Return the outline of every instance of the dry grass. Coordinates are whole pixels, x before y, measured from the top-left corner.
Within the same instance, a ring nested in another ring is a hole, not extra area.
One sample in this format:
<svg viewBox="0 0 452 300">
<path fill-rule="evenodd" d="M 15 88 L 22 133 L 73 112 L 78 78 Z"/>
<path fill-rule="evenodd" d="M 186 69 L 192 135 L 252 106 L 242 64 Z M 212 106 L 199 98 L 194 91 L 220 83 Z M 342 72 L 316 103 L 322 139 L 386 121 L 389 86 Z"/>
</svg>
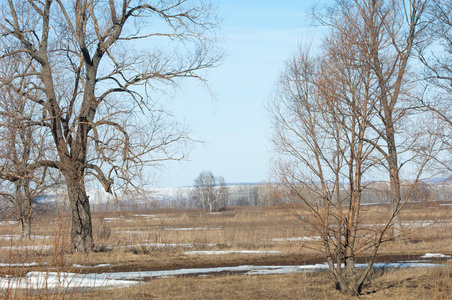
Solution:
<svg viewBox="0 0 452 300">
<path fill-rule="evenodd" d="M 324 272 L 304 273 L 286 275 L 247 276 L 233 275 L 226 275 L 215 277 L 182 277 L 158 279 L 133 287 L 111 290 L 101 290 L 93 292 L 79 292 L 75 294 L 59 294 L 59 298 L 82 299 L 212 299 L 352 299 L 342 295 L 334 289 L 328 273 Z M 371 283 L 364 291 L 363 299 L 385 300 L 392 299 L 452 299 L 451 291 L 452 285 L 451 277 L 452 269 L 448 269 L 427 269 L 414 271 L 412 270 L 398 270 L 374 275 Z"/>
<path fill-rule="evenodd" d="M 15 239 L 12 235 L 17 234 L 16 225 L 4 221 L 0 227 L 0 236 L 11 235 L 10 239 L 0 238 L 0 263 L 13 263 L 36 262 L 39 266 L 27 267 L 0 267 L 0 275 L 22 276 L 31 270 L 77 272 L 110 272 L 128 270 L 155 270 L 250 264 L 261 265 L 282 264 L 300 264 L 324 261 L 319 252 L 315 251 L 315 243 L 311 241 L 297 241 L 283 240 L 288 238 L 307 237 L 313 234 L 300 220 L 281 209 L 261 207 L 247 208 L 234 208 L 218 214 L 209 214 L 198 211 L 166 211 L 97 213 L 93 214 L 94 231 L 97 251 L 88 255 L 70 254 L 65 250 L 69 248 L 69 218 L 65 215 L 44 215 L 34 222 L 33 235 L 39 237 L 30 241 Z M 241 275 L 225 275 L 210 277 L 185 277 L 154 279 L 137 287 L 94 291 L 72 291 L 66 294 L 62 291 L 43 291 L 36 293 L 29 291 L 13 291 L 2 295 L 15 299 L 27 298 L 116 299 L 328 299 L 340 297 L 333 287 L 327 272 L 301 274 L 245 276 Z M 407 207 L 402 216 L 408 236 L 407 240 L 385 243 L 381 249 L 380 255 L 410 255 L 417 256 L 429 252 L 452 254 L 452 207 L 436 205 L 423 206 L 413 205 Z M 451 299 L 451 268 L 434 270 L 398 270 L 374 275 L 363 299 Z M 184 255 L 189 250 L 262 250 L 281 251 L 281 254 L 229 255 Z M 370 226 L 381 223 L 387 213 L 387 207 L 370 206 L 363 209 L 361 217 Z M 113 266 L 93 269 L 79 269 L 72 265 L 77 264 L 91 266 L 108 263 Z M 38 251 L 24 246 L 41 247 Z"/>
</svg>

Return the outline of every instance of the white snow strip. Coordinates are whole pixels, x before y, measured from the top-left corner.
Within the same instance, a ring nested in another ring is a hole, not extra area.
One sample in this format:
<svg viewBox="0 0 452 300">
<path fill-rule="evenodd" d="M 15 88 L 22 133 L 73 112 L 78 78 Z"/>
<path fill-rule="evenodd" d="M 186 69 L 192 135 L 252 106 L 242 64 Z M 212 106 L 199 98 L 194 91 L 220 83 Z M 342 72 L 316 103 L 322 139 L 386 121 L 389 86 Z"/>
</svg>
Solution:
<svg viewBox="0 0 452 300">
<path fill-rule="evenodd" d="M 2 225 L 7 225 L 18 224 L 18 221 L 1 221 L 0 223 L 0 227 Z"/>
<path fill-rule="evenodd" d="M 245 273 L 247 275 L 259 275 L 282 274 L 286 274 L 306 272 L 325 271 L 329 270 L 327 263 L 322 264 L 311 265 L 295 266 L 276 266 L 259 269 L 250 270 Z M 377 263 L 373 264 L 373 269 L 402 268 L 424 268 L 441 267 L 445 265 L 434 264 L 430 263 Z M 367 264 L 355 264 L 356 268 L 363 269 L 367 267 Z"/>
<path fill-rule="evenodd" d="M 226 267 L 170 270 L 134 272 L 124 272 L 93 274 L 86 274 L 46 272 L 30 272 L 24 277 L 10 277 L 0 278 L 0 289 L 15 288 L 40 289 L 51 289 L 60 288 L 68 290 L 78 287 L 91 288 L 98 288 L 120 286 L 125 286 L 137 284 L 139 280 L 143 280 L 147 278 L 165 278 L 173 276 L 192 275 L 204 276 L 211 273 L 226 272 L 234 272 L 251 275 L 286 274 L 295 273 L 321 271 L 328 271 L 328 265 L 325 263 L 321 264 L 296 266 L 258 266 L 248 265 L 232 267 Z M 378 263 L 373 266 L 376 269 L 391 268 L 412 268 L 419 267 L 424 268 L 441 267 L 446 266 L 429 263 Z M 356 264 L 356 268 L 365 268 L 368 264 Z"/>
<path fill-rule="evenodd" d="M 313 236 L 309 237 L 301 237 L 283 238 L 275 238 L 271 240 L 273 241 L 312 241 L 321 240 L 321 237 L 319 236 Z"/>
<path fill-rule="evenodd" d="M 113 248 L 122 249 L 128 249 L 136 247 L 154 247 L 159 248 L 172 247 L 191 248 L 195 247 L 196 246 L 216 246 L 216 244 L 192 244 L 188 243 L 184 244 L 183 243 L 179 244 L 175 244 L 157 243 L 147 243 L 143 244 L 135 244 L 123 246 L 117 246 Z"/>
<path fill-rule="evenodd" d="M 6 235 L 0 235 L 0 239 L 7 240 L 20 240 L 22 238 L 21 235 L 17 235 L 10 234 Z M 45 236 L 39 236 L 33 235 L 29 238 L 33 240 L 36 239 L 45 239 L 49 237 Z"/>
<path fill-rule="evenodd" d="M 28 267 L 39 266 L 39 264 L 35 262 L 31 262 L 33 263 L 0 263 L 0 267 Z"/>
<path fill-rule="evenodd" d="M 402 226 L 419 227 L 429 227 L 435 224 L 435 222 L 427 221 L 415 221 L 413 222 L 406 222 L 402 223 Z"/>
<path fill-rule="evenodd" d="M 231 250 L 229 251 L 188 251 L 183 254 L 188 255 L 200 254 L 209 255 L 213 255 L 232 254 L 276 254 L 283 253 L 280 251 L 262 251 L 242 250 Z"/>
<path fill-rule="evenodd" d="M 424 255 L 420 257 L 423 258 L 448 258 L 452 256 L 448 255 L 447 255 L 439 253 L 427 253 Z"/>
<path fill-rule="evenodd" d="M 424 263 L 431 262 L 434 260 L 409 260 L 405 261 L 400 261 L 400 263 Z"/>
<path fill-rule="evenodd" d="M 183 228 L 171 227 L 167 227 L 169 228 L 165 228 L 165 230 L 178 230 L 183 231 L 200 230 L 219 230 L 223 228 L 207 228 L 203 227 L 189 228 Z"/>
<path fill-rule="evenodd" d="M 108 263 L 106 264 L 100 264 L 93 266 L 85 266 L 77 264 L 73 264 L 73 267 L 78 268 L 94 268 L 107 267 L 112 266 L 112 265 Z"/>
<path fill-rule="evenodd" d="M 139 283 L 136 281 L 111 279 L 107 273 L 99 274 L 86 274 L 66 273 L 62 272 L 58 273 L 54 272 L 28 272 L 25 277 L 9 277 L 0 279 L 0 289 L 5 289 L 9 288 L 16 289 L 16 288 L 32 290 L 43 289 L 60 289 L 69 290 L 75 288 L 102 288 L 120 286 L 129 286 Z"/>
<path fill-rule="evenodd" d="M 152 215 L 140 214 L 135 214 L 132 216 L 137 217 L 142 217 L 151 218 L 156 217 L 156 215 Z"/>
<path fill-rule="evenodd" d="M 54 247 L 50 245 L 38 245 L 36 246 L 6 246 L 0 247 L 0 250 L 15 250 L 19 251 L 24 250 L 48 250 Z"/>
<path fill-rule="evenodd" d="M 123 246 L 115 247 L 118 248 L 125 248 L 144 247 L 155 247 L 159 248 L 170 247 L 177 247 L 190 248 L 194 247 L 194 244 L 173 244 L 155 243 L 151 243 L 147 244 L 138 244 Z"/>
<path fill-rule="evenodd" d="M 104 218 L 103 220 L 108 222 L 113 221 L 120 220 L 124 220 L 121 218 L 117 218 L 111 217 L 109 218 Z"/>
<path fill-rule="evenodd" d="M 428 221 L 420 221 L 406 222 L 402 223 L 402 226 L 413 227 L 421 228 L 422 227 L 438 227 L 451 226 L 452 224 L 451 220 L 432 220 Z M 382 223 L 379 223 L 375 224 L 363 224 L 359 226 L 366 227 L 374 227 L 376 228 L 385 226 L 387 225 Z"/>
</svg>

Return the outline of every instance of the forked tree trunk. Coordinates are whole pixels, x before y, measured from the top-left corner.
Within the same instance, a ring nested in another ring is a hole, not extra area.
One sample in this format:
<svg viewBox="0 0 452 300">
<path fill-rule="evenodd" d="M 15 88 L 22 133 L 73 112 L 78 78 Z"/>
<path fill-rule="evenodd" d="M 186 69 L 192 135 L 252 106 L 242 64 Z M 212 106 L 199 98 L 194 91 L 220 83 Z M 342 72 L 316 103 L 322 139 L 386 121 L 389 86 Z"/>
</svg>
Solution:
<svg viewBox="0 0 452 300">
<path fill-rule="evenodd" d="M 92 250 L 94 246 L 92 234 L 91 214 L 90 212 L 89 199 L 86 193 L 83 180 L 79 179 L 73 180 L 67 180 L 68 196 L 70 202 L 72 218 L 71 231 L 71 251 L 74 252 L 86 253 Z"/>
<path fill-rule="evenodd" d="M 345 258 L 345 267 L 339 266 L 341 263 L 341 259 L 338 260 L 335 265 L 332 259 L 332 255 L 327 257 L 327 262 L 329 266 L 330 270 L 334 277 L 336 288 L 342 294 L 350 296 L 359 296 L 361 292 L 364 280 L 357 276 L 355 263 L 353 255 Z"/>
</svg>

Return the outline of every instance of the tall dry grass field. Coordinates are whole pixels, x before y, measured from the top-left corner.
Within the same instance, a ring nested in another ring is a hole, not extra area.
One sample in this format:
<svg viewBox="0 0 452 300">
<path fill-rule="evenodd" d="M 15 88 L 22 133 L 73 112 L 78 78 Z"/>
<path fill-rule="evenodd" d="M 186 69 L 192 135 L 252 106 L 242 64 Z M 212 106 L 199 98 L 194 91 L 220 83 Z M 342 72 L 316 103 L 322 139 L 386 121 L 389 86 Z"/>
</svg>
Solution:
<svg viewBox="0 0 452 300">
<path fill-rule="evenodd" d="M 17 235 L 17 224 L 6 220 L 2 221 L 0 228 L 0 277 L 5 278 L 23 276 L 32 271 L 86 273 L 98 273 L 130 271 L 171 270 L 189 268 L 249 265 L 298 265 L 325 262 L 318 250 L 320 245 L 312 228 L 302 222 L 298 216 L 304 215 L 304 211 L 293 211 L 272 207 L 235 207 L 223 212 L 209 213 L 198 211 L 135 211 L 95 213 L 93 217 L 96 251 L 87 255 L 69 254 L 69 221 L 66 215 L 41 215 L 34 220 L 32 240 L 20 239 Z M 172 278 L 152 278 L 134 287 L 96 290 L 82 289 L 33 290 L 3 289 L 2 296 L 9 299 L 42 298 L 101 299 L 105 298 L 118 299 L 328 299 L 340 297 L 331 284 L 328 272 L 247 276 L 236 274 L 224 274 L 207 277 L 179 276 Z M 428 205 L 408 205 L 403 213 L 402 218 L 406 234 L 405 238 L 386 242 L 380 250 L 380 261 L 391 260 L 399 258 L 415 260 L 425 253 L 452 254 L 452 206 L 432 203 Z M 364 298 L 379 299 L 451 299 L 451 267 L 442 267 L 435 269 L 405 269 L 376 272 L 369 283 Z M 365 206 L 361 215 L 364 230 L 384 225 L 388 209 L 383 206 Z M 239 252 L 218 254 L 208 254 L 195 251 L 244 251 L 251 251 L 244 254 Z M 367 253 L 363 251 L 359 256 L 364 262 Z M 444 258 L 440 263 L 446 265 L 451 263 Z"/>
</svg>

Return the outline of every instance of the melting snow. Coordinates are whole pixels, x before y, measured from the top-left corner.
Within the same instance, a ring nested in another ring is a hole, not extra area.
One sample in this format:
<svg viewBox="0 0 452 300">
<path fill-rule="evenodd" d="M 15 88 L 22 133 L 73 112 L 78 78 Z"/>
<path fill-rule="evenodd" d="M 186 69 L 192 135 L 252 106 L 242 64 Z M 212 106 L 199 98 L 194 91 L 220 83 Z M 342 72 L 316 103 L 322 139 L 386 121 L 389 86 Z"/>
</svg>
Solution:
<svg viewBox="0 0 452 300">
<path fill-rule="evenodd" d="M 38 266 L 39 264 L 35 262 L 31 262 L 33 263 L 0 263 L 0 267 L 29 267 Z"/>
<path fill-rule="evenodd" d="M 197 230 L 218 230 L 223 228 L 207 228 L 203 227 L 189 228 L 183 228 L 171 227 L 167 227 L 169 228 L 165 228 L 165 230 L 178 230 L 182 231 Z"/>
<path fill-rule="evenodd" d="M 209 255 L 231 254 L 276 254 L 283 253 L 280 251 L 260 251 L 242 250 L 232 250 L 228 251 L 190 251 L 183 253 L 186 255 L 202 254 Z"/>
<path fill-rule="evenodd" d="M 106 264 L 100 264 L 93 266 L 85 266 L 77 264 L 73 264 L 73 267 L 78 268 L 94 268 L 107 267 L 112 266 L 112 265 L 108 263 Z"/>
<path fill-rule="evenodd" d="M 132 216 L 137 217 L 145 217 L 149 218 L 156 217 L 156 215 L 139 214 L 135 214 Z"/>
<path fill-rule="evenodd" d="M 439 253 L 427 253 L 424 255 L 420 257 L 423 258 L 448 258 L 452 256 L 448 255 L 447 255 Z"/>
<path fill-rule="evenodd" d="M 66 273 L 62 272 L 58 273 L 54 272 L 28 272 L 25 277 L 9 277 L 0 279 L 0 289 L 14 288 L 29 289 L 55 289 L 60 288 L 69 290 L 73 288 L 78 288 L 82 287 L 89 288 L 110 287 L 115 286 L 127 286 L 137 284 L 137 281 L 111 279 L 107 273 L 99 274 L 86 274 Z"/>
<path fill-rule="evenodd" d="M 201 276 L 221 272 L 236 272 L 251 275 L 285 274 L 305 272 L 324 271 L 328 271 L 328 266 L 325 262 L 324 264 L 307 265 L 299 266 L 256 266 L 248 265 L 233 267 L 201 268 L 197 269 L 187 269 L 156 271 L 130 272 L 105 273 L 97 274 L 86 274 L 46 272 L 28 272 L 25 277 L 10 277 L 0 278 L 0 289 L 15 288 L 40 289 L 56 289 L 54 288 L 70 289 L 78 287 L 91 288 L 122 286 L 126 286 L 140 283 L 136 280 L 143 280 L 147 278 L 161 278 L 182 275 L 196 275 Z M 440 267 L 445 266 L 431 263 L 377 263 L 373 265 L 375 269 L 389 268 Z M 356 264 L 356 268 L 365 268 L 367 264 Z"/>
<path fill-rule="evenodd" d="M 6 246 L 0 247 L 1 250 L 12 250 L 16 251 L 27 250 L 48 250 L 52 248 L 54 246 L 49 245 L 45 245 L 29 246 L 25 246 L 21 245 L 23 246 Z"/>
<path fill-rule="evenodd" d="M 159 248 L 168 247 L 176 247 L 191 248 L 195 246 L 195 245 L 198 246 L 202 245 L 203 246 L 216 246 L 216 244 L 188 244 L 190 243 L 182 244 L 184 243 L 178 244 L 174 244 L 156 243 L 149 243 L 145 244 L 138 244 L 123 246 L 115 247 L 118 248 L 125 248 L 144 247 L 155 247 Z"/>
<path fill-rule="evenodd" d="M 322 238 L 319 236 L 314 236 L 310 237 L 301 237 L 283 238 L 275 238 L 271 240 L 273 241 L 312 241 L 319 240 Z"/>
<path fill-rule="evenodd" d="M 22 238 L 21 235 L 17 235 L 10 234 L 6 235 L 0 235 L 0 239 L 9 240 L 20 240 Z M 39 236 L 33 235 L 29 237 L 33 240 L 36 239 L 45 239 L 49 237 L 44 236 Z"/>
<path fill-rule="evenodd" d="M 103 220 L 109 222 L 119 220 L 124 220 L 121 218 L 117 218 L 112 217 L 108 218 L 104 218 Z"/>
<path fill-rule="evenodd" d="M 1 221 L 0 223 L 0 227 L 1 225 L 12 224 L 18 224 L 18 221 Z"/>
</svg>

